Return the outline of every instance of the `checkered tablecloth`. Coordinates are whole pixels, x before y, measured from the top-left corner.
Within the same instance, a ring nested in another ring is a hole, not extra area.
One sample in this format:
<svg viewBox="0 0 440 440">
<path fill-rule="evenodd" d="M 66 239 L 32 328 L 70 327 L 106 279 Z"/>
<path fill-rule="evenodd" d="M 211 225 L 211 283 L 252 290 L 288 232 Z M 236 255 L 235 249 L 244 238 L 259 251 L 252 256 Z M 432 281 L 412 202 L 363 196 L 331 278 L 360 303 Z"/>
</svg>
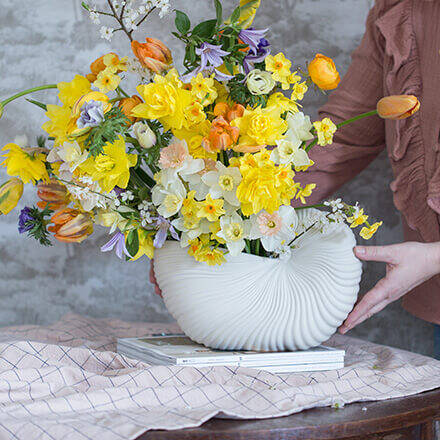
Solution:
<svg viewBox="0 0 440 440">
<path fill-rule="evenodd" d="M 178 331 L 175 326 L 146 323 L 129 323 L 116 320 L 100 320 L 69 314 L 52 326 L 25 326 L 0 329 L 0 439 L 64 439 L 134 439 L 145 431 L 153 429 L 174 429 L 197 426 L 219 414 L 250 419 L 274 417 L 295 413 L 307 408 L 360 401 L 379 400 L 409 395 L 440 387 L 440 362 L 426 357 L 395 349 L 337 335 L 329 341 L 330 345 L 347 350 L 346 367 L 338 371 L 276 375 L 252 369 L 224 367 L 206 368 L 152 366 L 115 354 L 116 338 L 139 336 L 166 331 Z"/>
</svg>

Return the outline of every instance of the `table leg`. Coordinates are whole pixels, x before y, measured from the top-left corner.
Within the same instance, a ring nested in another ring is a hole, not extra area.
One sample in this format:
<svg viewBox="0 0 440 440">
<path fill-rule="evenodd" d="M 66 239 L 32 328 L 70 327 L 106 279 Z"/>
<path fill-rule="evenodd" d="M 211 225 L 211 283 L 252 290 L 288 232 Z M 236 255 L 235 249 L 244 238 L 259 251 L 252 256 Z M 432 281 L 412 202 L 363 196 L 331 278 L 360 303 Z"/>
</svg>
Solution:
<svg viewBox="0 0 440 440">
<path fill-rule="evenodd" d="M 420 436 L 421 440 L 435 440 L 435 426 L 434 421 L 430 421 L 425 423 L 421 425 L 421 434 Z"/>
</svg>

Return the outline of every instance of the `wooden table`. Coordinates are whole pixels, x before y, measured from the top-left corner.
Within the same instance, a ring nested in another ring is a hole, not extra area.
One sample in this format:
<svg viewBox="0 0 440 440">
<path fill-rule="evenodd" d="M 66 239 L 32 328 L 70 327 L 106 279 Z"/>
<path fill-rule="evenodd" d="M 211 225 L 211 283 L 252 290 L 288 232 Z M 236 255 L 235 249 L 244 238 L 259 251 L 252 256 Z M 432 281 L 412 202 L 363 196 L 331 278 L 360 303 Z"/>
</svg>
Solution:
<svg viewBox="0 0 440 440">
<path fill-rule="evenodd" d="M 141 436 L 136 440 L 301 440 L 324 439 L 377 440 L 435 440 L 434 419 L 440 419 L 440 389 L 408 397 L 377 402 L 350 404 L 341 409 L 325 408 L 316 408 L 286 417 L 272 419 L 239 421 L 214 419 L 197 428 L 192 428 L 175 431 L 150 431 Z"/>
</svg>

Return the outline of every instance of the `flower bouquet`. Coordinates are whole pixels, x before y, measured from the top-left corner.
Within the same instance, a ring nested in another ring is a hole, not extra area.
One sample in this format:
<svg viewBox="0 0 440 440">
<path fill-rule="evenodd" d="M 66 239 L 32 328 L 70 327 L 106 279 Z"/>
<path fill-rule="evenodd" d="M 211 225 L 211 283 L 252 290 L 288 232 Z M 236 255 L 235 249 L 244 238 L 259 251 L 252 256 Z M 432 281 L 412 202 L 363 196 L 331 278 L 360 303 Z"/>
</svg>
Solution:
<svg viewBox="0 0 440 440">
<path fill-rule="evenodd" d="M 351 229 L 361 226 L 360 235 L 368 240 L 382 223 L 371 223 L 361 207 L 336 200 L 307 207 L 307 199 L 317 185 L 301 185 L 300 175 L 314 165 L 308 154 L 312 147 L 330 145 L 337 128 L 372 114 L 395 119 L 412 115 L 419 107 L 415 96 L 385 97 L 374 110 L 336 125 L 328 118 L 314 122 L 300 111 L 300 103 L 309 89 L 333 90 L 341 80 L 332 60 L 320 53 L 304 68 L 292 69 L 292 64 L 282 52 L 274 53 L 266 36 L 269 30 L 250 27 L 261 0 L 243 0 L 226 20 L 219 0 L 214 0 L 215 17 L 192 26 L 188 15 L 176 9 L 174 36 L 186 46 L 182 74 L 174 66 L 171 52 L 160 40 L 149 37 L 142 43 L 133 39 L 133 33 L 156 9 L 161 16 L 172 11 L 166 0 L 109 2 L 105 10 L 82 3 L 94 23 L 114 19 L 119 28 L 101 26 L 101 36 L 110 40 L 118 31 L 129 37 L 134 58 L 121 57 L 112 51 L 91 63 L 90 72 L 76 75 L 71 81 L 28 89 L 0 102 L 0 116 L 9 102 L 27 94 L 50 88 L 58 90 L 59 105 L 51 105 L 32 99 L 27 100 L 45 111 L 47 120 L 42 127 L 46 134 L 30 144 L 23 136 L 3 148 L 3 165 L 12 178 L 0 187 L 0 214 L 7 214 L 18 204 L 25 183 L 35 184 L 39 200 L 34 207 L 25 207 L 19 215 L 19 232 L 30 235 L 46 246 L 54 239 L 78 244 L 90 237 L 96 224 L 108 228 L 112 238 L 100 248 L 104 252 L 115 250 L 118 257 L 131 261 L 155 256 L 155 267 L 166 305 L 190 338 L 217 348 L 289 349 L 306 348 L 326 340 L 346 316 L 356 300 L 361 267 L 351 251 L 354 241 Z M 124 82 L 129 74 L 139 77 L 135 95 L 127 92 Z"/>
</svg>

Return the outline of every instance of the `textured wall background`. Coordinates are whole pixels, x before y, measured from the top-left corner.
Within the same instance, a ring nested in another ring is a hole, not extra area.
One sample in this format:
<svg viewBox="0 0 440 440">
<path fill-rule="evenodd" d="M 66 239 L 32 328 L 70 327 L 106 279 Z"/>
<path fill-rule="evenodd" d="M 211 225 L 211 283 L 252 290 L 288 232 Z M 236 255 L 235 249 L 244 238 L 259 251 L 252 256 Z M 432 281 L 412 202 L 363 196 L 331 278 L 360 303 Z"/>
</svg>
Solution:
<svg viewBox="0 0 440 440">
<path fill-rule="evenodd" d="M 101 254 L 98 247 L 107 239 L 103 230 L 98 230 L 91 239 L 79 246 L 58 244 L 50 248 L 42 248 L 33 241 L 17 235 L 16 224 L 18 209 L 7 217 L 0 217 L 0 325 L 52 322 L 65 313 L 72 311 L 99 317 L 116 316 L 129 320 L 166 321 L 170 319 L 160 298 L 154 295 L 148 281 L 148 261 L 124 264 L 113 255 Z M 7 97 L 15 91 L 36 85 L 62 81 L 70 81 L 75 73 L 86 73 L 90 62 L 110 49 L 110 45 L 99 37 L 97 27 L 91 23 L 80 6 L 80 0 L 61 0 L 29 1 L 1 0 L 0 25 L 0 97 Z M 256 25 L 260 28 L 271 26 L 270 41 L 297 63 L 302 63 L 319 51 L 335 58 L 340 70 L 344 72 L 350 61 L 350 54 L 359 42 L 364 30 L 364 22 L 373 0 L 264 0 Z M 399 216 L 393 206 L 388 187 L 391 177 L 386 157 L 382 156 L 368 169 L 340 193 L 349 201 L 361 200 L 373 215 L 383 218 L 385 225 L 375 239 L 375 243 L 392 243 L 401 240 Z M 395 304 L 351 333 L 356 336 L 429 354 L 432 349 L 432 330 L 430 326 L 412 317 Z M 24 101 L 16 102 L 7 107 L 7 111 L 0 121 L 0 145 L 13 139 L 16 134 L 25 133 L 32 137 L 37 135 L 44 118 L 42 112 Z M 138 31 L 137 38 L 142 39 L 145 34 L 163 39 L 179 55 L 179 49 L 169 32 L 173 29 L 171 16 L 163 21 L 156 18 Z M 176 8 L 187 11 L 194 21 L 212 16 L 211 0 L 171 0 Z M 374 284 L 385 271 L 380 264 L 369 264 L 365 269 L 362 286 L 364 292 Z M 120 34 L 112 44 L 119 54 L 129 54 L 128 40 Z M 306 111 L 314 113 L 326 96 L 311 95 L 307 101 Z M 28 188 L 18 208 L 35 202 L 34 188 Z M 55 102 L 54 93 L 40 93 L 37 99 Z M 232 10 L 235 0 L 223 0 L 224 7 Z M 1 169 L 0 179 L 4 181 L 5 173 Z"/>
</svg>

